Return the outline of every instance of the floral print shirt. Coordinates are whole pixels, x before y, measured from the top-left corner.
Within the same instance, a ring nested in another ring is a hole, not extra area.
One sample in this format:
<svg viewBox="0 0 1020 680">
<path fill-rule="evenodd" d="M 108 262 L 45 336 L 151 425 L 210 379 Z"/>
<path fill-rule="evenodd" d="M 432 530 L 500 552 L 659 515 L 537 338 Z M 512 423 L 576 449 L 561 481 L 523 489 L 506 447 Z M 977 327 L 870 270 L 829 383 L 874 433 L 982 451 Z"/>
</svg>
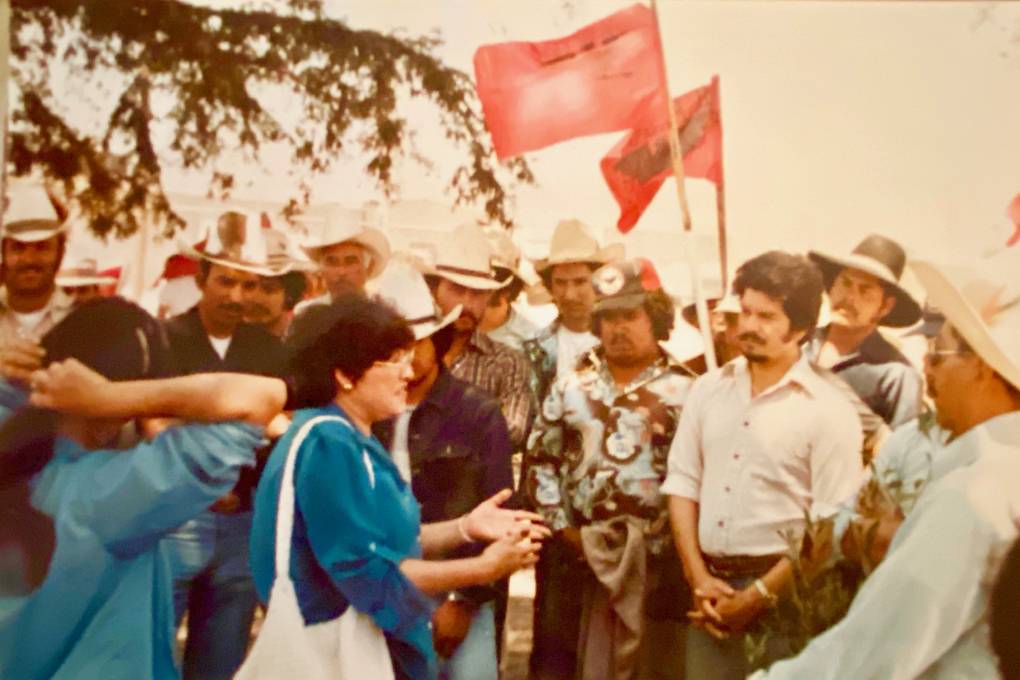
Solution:
<svg viewBox="0 0 1020 680">
<path fill-rule="evenodd" d="M 650 551 L 658 553 L 668 541 L 668 518 L 659 488 L 665 476 L 667 456 L 688 390 L 694 379 L 693 371 L 663 352 L 659 359 L 623 388 L 616 386 L 600 346 L 585 355 L 577 370 L 556 380 L 542 404 L 541 412 L 529 439 L 524 487 L 533 505 L 554 531 L 570 526 L 580 526 L 626 516 L 646 521 Z"/>
</svg>

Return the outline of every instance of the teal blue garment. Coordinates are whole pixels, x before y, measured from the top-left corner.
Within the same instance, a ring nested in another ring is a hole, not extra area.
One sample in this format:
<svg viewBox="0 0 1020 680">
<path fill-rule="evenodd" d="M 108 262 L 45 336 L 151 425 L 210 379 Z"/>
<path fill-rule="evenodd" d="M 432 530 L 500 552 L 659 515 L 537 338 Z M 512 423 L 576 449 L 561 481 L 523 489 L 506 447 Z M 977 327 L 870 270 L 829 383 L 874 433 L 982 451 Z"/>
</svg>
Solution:
<svg viewBox="0 0 1020 680">
<path fill-rule="evenodd" d="M 310 624 L 335 619 L 350 605 L 370 616 L 385 634 L 398 676 L 419 680 L 435 677 L 437 671 L 429 624 L 433 602 L 405 578 L 398 566 L 403 559 L 420 557 L 420 509 L 409 486 L 404 482 L 386 450 L 374 437 L 362 434 L 346 422 L 331 420 L 315 425 L 301 445 L 295 467 L 296 511 L 292 539 L 290 573 L 305 622 Z M 284 462 L 295 435 L 306 421 L 319 415 L 347 417 L 336 404 L 297 412 L 288 431 L 278 442 L 269 459 L 256 492 L 251 549 L 252 570 L 259 596 L 266 603 L 275 576 L 274 551 L 276 517 Z"/>
<path fill-rule="evenodd" d="M 187 425 L 169 429 L 153 440 L 126 451 L 86 451 L 74 441 L 57 438 L 52 461 L 33 479 L 32 504 L 53 519 L 57 543 L 45 581 L 31 595 L 0 601 L 0 678 L 69 680 L 170 679 L 180 677 L 173 661 L 173 620 L 170 572 L 159 539 L 167 532 L 197 514 L 233 487 L 241 467 L 254 464 L 254 450 L 261 442 L 261 429 L 241 423 L 211 425 Z"/>
</svg>

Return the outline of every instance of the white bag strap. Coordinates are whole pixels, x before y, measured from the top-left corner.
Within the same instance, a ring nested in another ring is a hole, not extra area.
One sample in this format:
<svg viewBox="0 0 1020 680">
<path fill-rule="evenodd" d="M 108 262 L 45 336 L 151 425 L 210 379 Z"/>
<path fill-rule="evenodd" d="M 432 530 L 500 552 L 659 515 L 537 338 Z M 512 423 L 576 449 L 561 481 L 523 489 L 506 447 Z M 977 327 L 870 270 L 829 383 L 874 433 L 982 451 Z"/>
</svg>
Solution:
<svg viewBox="0 0 1020 680">
<path fill-rule="evenodd" d="M 311 429 L 317 424 L 326 421 L 339 421 L 352 430 L 353 426 L 345 419 L 339 416 L 324 416 L 313 417 L 303 424 L 292 441 L 285 461 L 277 508 L 275 552 L 275 566 L 276 578 L 290 580 L 289 568 L 291 543 L 294 517 L 296 510 L 294 475 L 297 453 Z"/>
</svg>

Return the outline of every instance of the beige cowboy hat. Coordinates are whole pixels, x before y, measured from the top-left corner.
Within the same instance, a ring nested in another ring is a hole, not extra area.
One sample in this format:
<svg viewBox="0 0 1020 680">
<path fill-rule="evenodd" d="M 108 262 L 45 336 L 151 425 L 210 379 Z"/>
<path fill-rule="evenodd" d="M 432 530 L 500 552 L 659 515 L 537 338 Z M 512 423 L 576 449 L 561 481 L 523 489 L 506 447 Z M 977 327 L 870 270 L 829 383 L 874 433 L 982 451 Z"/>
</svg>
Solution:
<svg viewBox="0 0 1020 680">
<path fill-rule="evenodd" d="M 72 266 L 59 271 L 55 280 L 56 286 L 64 288 L 73 288 L 96 285 L 111 285 L 117 283 L 117 278 L 112 276 L 99 274 L 97 262 L 94 258 L 82 258 Z"/>
<path fill-rule="evenodd" d="M 66 223 L 67 213 L 66 209 L 42 184 L 35 182 L 18 182 L 9 185 L 0 238 L 9 238 L 22 242 L 32 242 L 41 241 L 65 232 L 67 227 Z"/>
<path fill-rule="evenodd" d="M 947 321 L 961 335 L 980 358 L 1016 388 L 1020 390 L 1020 364 L 1016 351 L 1020 344 L 1020 283 L 1016 274 L 1020 269 L 1020 255 L 1008 252 L 976 266 L 958 267 L 936 264 L 929 261 L 911 261 L 911 266 L 928 295 L 930 302 L 939 309 Z"/>
<path fill-rule="evenodd" d="M 826 289 L 830 290 L 838 273 L 847 268 L 860 270 L 877 278 L 884 283 L 887 290 L 895 299 L 895 304 L 891 311 L 879 321 L 879 325 L 890 327 L 908 327 L 913 325 L 921 318 L 921 307 L 899 283 L 906 261 L 906 255 L 902 247 L 894 241 L 885 237 L 873 234 L 861 241 L 848 256 L 838 256 L 811 250 L 808 255 L 822 271 Z"/>
<path fill-rule="evenodd" d="M 393 262 L 377 280 L 375 299 L 390 306 L 403 316 L 413 331 L 416 341 L 430 336 L 449 325 L 458 318 L 462 310 L 462 305 L 457 305 L 444 317 L 436 304 L 422 274 L 409 264 Z"/>
<path fill-rule="evenodd" d="M 487 237 L 478 225 L 466 224 L 456 228 L 445 241 L 445 246 L 437 249 L 435 261 L 425 273 L 440 277 L 462 286 L 477 290 L 497 290 L 510 282 L 510 277 L 501 281 L 496 279 L 492 267 L 492 251 Z"/>
<path fill-rule="evenodd" d="M 311 272 L 317 270 L 317 265 L 306 257 L 298 250 L 288 233 L 277 229 L 270 228 L 263 230 L 262 235 L 266 243 L 266 266 L 271 276 L 282 276 L 291 272 Z"/>
<path fill-rule="evenodd" d="M 179 249 L 181 254 L 191 259 L 200 260 L 263 276 L 275 276 L 286 272 L 278 272 L 269 264 L 269 247 L 265 232 L 270 231 L 261 227 L 259 219 L 253 215 L 236 211 L 228 211 L 221 214 L 214 224 L 208 225 L 205 230 L 204 238 L 194 245 L 179 241 Z"/>
<path fill-rule="evenodd" d="M 534 260 L 534 267 L 539 276 L 553 265 L 579 262 L 600 265 L 624 258 L 625 252 L 622 244 L 612 244 L 604 248 L 600 246 L 590 227 L 577 219 L 567 219 L 559 222 L 554 230 L 550 244 L 550 252 L 548 257 Z"/>
<path fill-rule="evenodd" d="M 382 273 L 391 255 L 390 243 L 383 231 L 383 217 L 381 208 L 377 202 L 369 202 L 359 209 L 352 209 L 336 204 L 327 206 L 325 220 L 318 234 L 302 245 L 304 252 L 314 261 L 318 262 L 322 251 L 326 247 L 346 242 L 352 242 L 362 246 L 369 252 L 371 259 L 368 270 L 368 278 L 372 279 Z"/>
<path fill-rule="evenodd" d="M 521 251 L 506 229 L 496 225 L 487 225 L 483 227 L 483 231 L 488 239 L 492 254 L 491 263 L 493 267 L 503 269 L 521 281 L 526 282 L 525 275 L 520 271 Z"/>
<path fill-rule="evenodd" d="M 713 298 L 706 300 L 706 305 L 710 314 L 712 313 L 733 314 L 740 314 L 741 310 L 740 301 L 738 297 L 734 294 L 730 293 L 721 298 Z M 697 316 L 696 303 L 692 302 L 682 308 L 681 313 L 682 318 L 689 324 L 695 328 L 699 328 L 699 324 Z"/>
</svg>

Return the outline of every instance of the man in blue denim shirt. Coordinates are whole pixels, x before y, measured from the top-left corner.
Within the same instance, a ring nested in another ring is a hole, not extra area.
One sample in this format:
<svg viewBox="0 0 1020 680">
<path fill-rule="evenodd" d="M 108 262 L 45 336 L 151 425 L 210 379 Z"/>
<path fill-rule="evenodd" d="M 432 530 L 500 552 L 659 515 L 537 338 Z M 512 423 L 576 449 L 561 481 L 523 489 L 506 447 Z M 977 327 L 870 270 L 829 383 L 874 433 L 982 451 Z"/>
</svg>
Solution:
<svg viewBox="0 0 1020 680">
<path fill-rule="evenodd" d="M 414 495 L 421 504 L 421 523 L 437 522 L 464 516 L 482 501 L 513 484 L 510 457 L 513 449 L 506 423 L 497 401 L 485 392 L 452 375 L 440 361 L 453 338 L 451 322 L 461 313 L 458 307 L 442 318 L 434 305 L 429 289 L 421 275 L 408 269 L 393 268 L 382 275 L 378 296 L 399 310 L 410 323 L 416 338 L 413 377 L 408 386 L 408 404 L 412 407 L 396 418 L 378 423 L 372 429 L 377 438 L 388 447 L 401 474 L 411 482 Z M 440 677 L 447 679 L 497 680 L 498 672 L 494 610 L 495 589 L 481 586 L 450 593 L 435 611 L 432 621 L 433 640 L 440 659 Z M 453 556 L 465 556 L 480 553 L 480 546 L 470 546 Z"/>
</svg>

